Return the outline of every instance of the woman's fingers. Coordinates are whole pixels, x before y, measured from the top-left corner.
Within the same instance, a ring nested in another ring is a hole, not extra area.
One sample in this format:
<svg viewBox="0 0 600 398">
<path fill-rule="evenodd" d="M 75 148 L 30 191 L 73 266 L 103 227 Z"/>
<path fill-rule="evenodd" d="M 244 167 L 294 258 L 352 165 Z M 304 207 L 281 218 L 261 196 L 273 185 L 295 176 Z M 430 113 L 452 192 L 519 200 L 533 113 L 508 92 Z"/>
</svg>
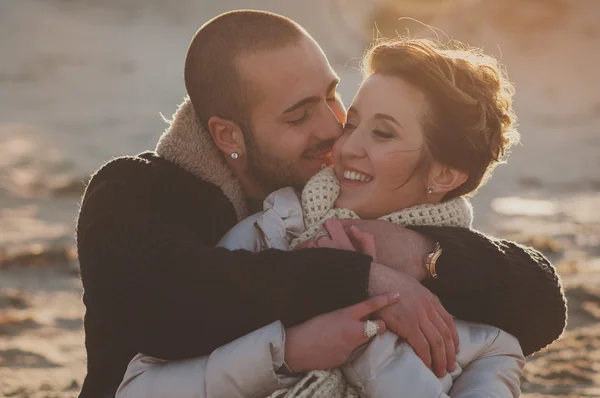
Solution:
<svg viewBox="0 0 600 398">
<path fill-rule="evenodd" d="M 324 248 L 343 249 L 340 244 L 337 243 L 330 238 L 328 237 L 320 237 L 315 243 L 315 247 Z"/>
<path fill-rule="evenodd" d="M 324 227 L 331 237 L 332 240 L 336 242 L 341 246 L 337 246 L 345 250 L 349 250 L 356 251 L 347 234 L 339 220 L 335 219 L 329 219 L 324 222 Z"/>
<path fill-rule="evenodd" d="M 353 318 L 354 319 L 359 320 L 364 318 L 378 311 L 383 308 L 396 303 L 399 299 L 400 295 L 397 293 L 389 293 L 372 297 L 362 302 L 346 308 L 347 312 L 348 310 Z"/>
<path fill-rule="evenodd" d="M 356 244 L 361 252 L 371 256 L 375 262 L 377 261 L 376 256 L 376 248 L 375 243 L 374 236 L 370 234 L 362 232 L 355 226 L 351 226 L 348 230 L 350 234 L 350 236 Z"/>
<path fill-rule="evenodd" d="M 365 327 L 366 321 L 362 321 L 358 324 L 357 328 L 357 332 L 360 337 L 359 341 L 359 345 L 363 344 L 367 342 L 372 339 L 372 337 L 368 337 L 365 333 Z M 373 320 L 369 321 L 372 322 L 376 324 L 378 328 L 377 330 L 377 334 L 375 335 L 380 335 L 385 332 L 386 328 L 385 323 L 381 320 Z"/>
</svg>

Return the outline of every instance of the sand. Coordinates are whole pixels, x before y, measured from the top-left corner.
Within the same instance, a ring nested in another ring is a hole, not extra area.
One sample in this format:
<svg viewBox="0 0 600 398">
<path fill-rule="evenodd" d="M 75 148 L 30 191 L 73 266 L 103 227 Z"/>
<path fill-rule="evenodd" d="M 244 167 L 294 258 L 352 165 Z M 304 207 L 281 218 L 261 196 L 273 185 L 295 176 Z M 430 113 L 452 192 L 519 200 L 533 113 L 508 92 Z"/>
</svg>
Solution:
<svg viewBox="0 0 600 398">
<path fill-rule="evenodd" d="M 600 75 L 597 71 L 600 60 L 600 2 L 593 0 L 413 1 L 308 0 L 301 2 L 256 1 L 144 0 L 69 1 L 65 0 L 8 0 L 0 2 L 0 177 L 0 397 L 71 397 L 77 394 L 85 374 L 85 353 L 83 343 L 81 290 L 73 244 L 78 200 L 90 173 L 111 157 L 152 149 L 165 126 L 159 114 L 170 115 L 184 94 L 181 65 L 190 36 L 205 20 L 221 12 L 240 7 L 261 8 L 289 15 L 306 27 L 323 46 L 342 79 L 341 92 L 348 105 L 361 79 L 355 67 L 372 31 L 374 18 L 381 32 L 407 31 L 418 37 L 431 34 L 421 26 L 396 17 L 411 15 L 442 29 L 449 36 L 476 45 L 501 58 L 517 88 L 516 107 L 523 139 L 506 164 L 499 167 L 490 183 L 474 197 L 476 226 L 484 231 L 533 245 L 543 251 L 558 268 L 569 300 L 569 328 L 562 338 L 544 351 L 528 359 L 523 380 L 524 396 L 600 397 L 600 213 L 596 211 L 600 206 Z"/>
</svg>

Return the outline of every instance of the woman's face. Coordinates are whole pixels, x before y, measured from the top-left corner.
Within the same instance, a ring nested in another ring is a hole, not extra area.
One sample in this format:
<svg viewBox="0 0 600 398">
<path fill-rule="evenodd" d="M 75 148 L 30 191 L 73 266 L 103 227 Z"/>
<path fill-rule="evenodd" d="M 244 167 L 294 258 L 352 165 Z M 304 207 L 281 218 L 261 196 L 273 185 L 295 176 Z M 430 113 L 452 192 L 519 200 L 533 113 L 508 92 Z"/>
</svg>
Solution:
<svg viewBox="0 0 600 398">
<path fill-rule="evenodd" d="M 369 77 L 363 82 L 348 111 L 347 123 L 342 136 L 337 141 L 333 149 L 334 166 L 336 174 L 341 183 L 341 191 L 335 207 L 353 209 L 361 218 L 374 219 L 414 205 L 427 203 L 426 165 L 422 159 L 425 141 L 421 123 L 427 108 L 426 98 L 419 90 L 399 78 L 374 74 Z"/>
</svg>

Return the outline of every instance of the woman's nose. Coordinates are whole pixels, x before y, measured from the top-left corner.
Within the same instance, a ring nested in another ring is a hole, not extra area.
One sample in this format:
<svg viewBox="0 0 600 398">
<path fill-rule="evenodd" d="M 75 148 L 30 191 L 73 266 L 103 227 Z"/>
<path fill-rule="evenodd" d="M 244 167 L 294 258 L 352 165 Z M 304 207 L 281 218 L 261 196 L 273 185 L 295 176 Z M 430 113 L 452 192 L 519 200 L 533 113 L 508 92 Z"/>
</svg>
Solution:
<svg viewBox="0 0 600 398">
<path fill-rule="evenodd" d="M 343 141 L 340 149 L 342 156 L 349 157 L 353 157 L 357 158 L 364 157 L 366 152 L 363 134 L 358 128 L 353 131 L 349 133 L 342 138 Z"/>
</svg>

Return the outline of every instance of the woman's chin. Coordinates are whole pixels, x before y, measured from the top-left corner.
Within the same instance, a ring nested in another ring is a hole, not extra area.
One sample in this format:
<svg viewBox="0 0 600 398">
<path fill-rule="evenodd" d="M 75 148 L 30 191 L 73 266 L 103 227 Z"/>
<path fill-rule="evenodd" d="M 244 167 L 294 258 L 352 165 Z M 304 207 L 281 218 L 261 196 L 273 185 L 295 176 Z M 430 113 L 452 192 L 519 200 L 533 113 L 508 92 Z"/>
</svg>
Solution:
<svg viewBox="0 0 600 398">
<path fill-rule="evenodd" d="M 334 204 L 334 207 L 337 208 L 348 209 L 353 211 L 356 212 L 356 210 L 360 208 L 360 203 L 356 200 L 357 198 L 355 196 L 353 197 L 349 195 L 345 195 L 342 187 L 342 189 L 338 198 Z"/>
</svg>

